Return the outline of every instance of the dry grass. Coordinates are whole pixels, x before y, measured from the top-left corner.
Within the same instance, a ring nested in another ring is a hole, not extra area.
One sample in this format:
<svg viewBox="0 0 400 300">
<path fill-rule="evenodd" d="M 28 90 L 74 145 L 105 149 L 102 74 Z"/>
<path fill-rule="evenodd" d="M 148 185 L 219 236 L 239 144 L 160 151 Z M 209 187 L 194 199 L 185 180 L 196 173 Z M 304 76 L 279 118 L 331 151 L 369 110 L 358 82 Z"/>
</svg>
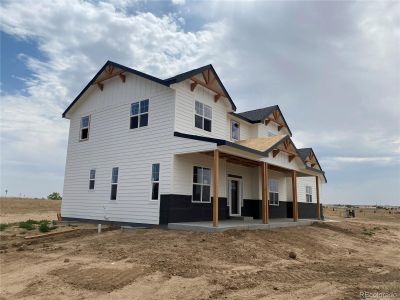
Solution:
<svg viewBox="0 0 400 300">
<path fill-rule="evenodd" d="M 33 220 L 57 220 L 57 213 L 60 212 L 61 204 L 61 200 L 44 200 L 40 199 L 20 198 L 0 197 L 0 224 L 8 224 L 18 222 L 26 221 L 30 219 Z"/>
</svg>

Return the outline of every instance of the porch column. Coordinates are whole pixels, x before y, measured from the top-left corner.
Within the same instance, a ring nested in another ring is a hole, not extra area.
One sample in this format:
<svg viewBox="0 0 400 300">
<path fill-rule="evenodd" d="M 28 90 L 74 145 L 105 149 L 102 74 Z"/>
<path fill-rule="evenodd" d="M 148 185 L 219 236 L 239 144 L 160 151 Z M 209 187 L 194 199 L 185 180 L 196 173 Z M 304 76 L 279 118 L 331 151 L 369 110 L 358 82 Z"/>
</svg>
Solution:
<svg viewBox="0 0 400 300">
<path fill-rule="evenodd" d="M 320 220 L 321 218 L 320 203 L 320 199 L 319 182 L 319 177 L 317 176 L 315 176 L 316 180 L 316 189 L 317 205 L 317 219 Z"/>
<path fill-rule="evenodd" d="M 297 222 L 298 220 L 298 210 L 297 193 L 297 188 L 296 171 L 294 170 L 292 170 L 292 185 L 293 203 L 293 218 L 294 222 Z"/>
<path fill-rule="evenodd" d="M 268 224 L 269 222 L 269 205 L 268 198 L 269 194 L 268 175 L 268 165 L 266 162 L 262 162 L 262 166 L 261 170 L 262 176 L 262 216 L 263 224 Z"/>
<path fill-rule="evenodd" d="M 218 226 L 218 198 L 219 192 L 218 194 L 219 182 L 219 150 L 215 148 L 214 152 L 213 171 L 213 226 L 216 227 Z"/>
</svg>

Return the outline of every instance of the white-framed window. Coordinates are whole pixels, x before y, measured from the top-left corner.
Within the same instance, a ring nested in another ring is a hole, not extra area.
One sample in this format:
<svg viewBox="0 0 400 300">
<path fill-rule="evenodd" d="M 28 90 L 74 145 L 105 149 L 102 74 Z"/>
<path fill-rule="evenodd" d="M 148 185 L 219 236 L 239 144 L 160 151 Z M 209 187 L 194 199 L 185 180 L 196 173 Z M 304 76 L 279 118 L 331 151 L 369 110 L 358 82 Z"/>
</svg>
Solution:
<svg viewBox="0 0 400 300">
<path fill-rule="evenodd" d="M 154 164 L 152 164 L 151 186 L 151 200 L 159 200 L 159 180 L 160 168 L 160 164 L 158 163 Z"/>
<path fill-rule="evenodd" d="M 80 141 L 84 141 L 89 139 L 89 135 L 90 121 L 90 116 L 85 116 L 81 118 L 80 127 Z"/>
<path fill-rule="evenodd" d="M 269 180 L 269 198 L 270 205 L 275 205 L 279 206 L 279 182 L 277 179 L 271 178 Z"/>
<path fill-rule="evenodd" d="M 212 108 L 209 106 L 202 103 L 198 101 L 195 101 L 195 127 L 198 128 L 211 132 L 212 126 Z"/>
<path fill-rule="evenodd" d="M 91 169 L 90 171 L 89 182 L 89 190 L 94 190 L 95 186 L 95 181 L 96 171 L 95 169 Z"/>
<path fill-rule="evenodd" d="M 193 166 L 193 180 L 192 197 L 192 201 L 195 202 L 203 202 L 207 203 L 211 202 L 211 197 L 210 193 L 211 187 L 211 169 L 197 166 Z"/>
<path fill-rule="evenodd" d="M 112 170 L 111 187 L 110 201 L 111 200 L 115 200 L 117 199 L 117 195 L 118 179 L 119 168 L 118 167 L 114 167 Z"/>
<path fill-rule="evenodd" d="M 130 120 L 130 129 L 134 129 L 136 128 L 148 126 L 148 119 L 149 105 L 149 101 L 148 99 L 137 102 L 135 102 L 131 104 Z"/>
<path fill-rule="evenodd" d="M 306 186 L 306 201 L 307 203 L 311 203 L 312 201 L 312 187 L 310 186 Z"/>
<path fill-rule="evenodd" d="M 238 141 L 240 138 L 240 124 L 237 122 L 233 120 L 231 120 L 231 139 L 234 141 Z"/>
</svg>

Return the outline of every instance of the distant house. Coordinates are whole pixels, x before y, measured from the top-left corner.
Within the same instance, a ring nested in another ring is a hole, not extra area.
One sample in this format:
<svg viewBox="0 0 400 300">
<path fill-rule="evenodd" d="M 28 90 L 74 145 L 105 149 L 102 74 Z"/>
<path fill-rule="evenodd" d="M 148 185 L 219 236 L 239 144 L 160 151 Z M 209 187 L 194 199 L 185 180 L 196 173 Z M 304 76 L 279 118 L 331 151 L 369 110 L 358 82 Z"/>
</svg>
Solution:
<svg viewBox="0 0 400 300">
<path fill-rule="evenodd" d="M 62 219 L 69 220 L 109 221 L 130 224 L 163 224 L 180 222 L 213 220 L 214 226 L 218 226 L 218 221 L 247 215 L 268 224 L 270 218 L 321 218 L 319 186 L 327 180 L 312 148 L 297 149 L 291 139 L 292 133 L 278 105 L 240 113 L 236 113 L 236 107 L 213 67 L 209 65 L 163 80 L 113 62 L 108 61 L 64 112 L 63 117 L 70 120 L 69 136 L 62 207 Z"/>
</svg>

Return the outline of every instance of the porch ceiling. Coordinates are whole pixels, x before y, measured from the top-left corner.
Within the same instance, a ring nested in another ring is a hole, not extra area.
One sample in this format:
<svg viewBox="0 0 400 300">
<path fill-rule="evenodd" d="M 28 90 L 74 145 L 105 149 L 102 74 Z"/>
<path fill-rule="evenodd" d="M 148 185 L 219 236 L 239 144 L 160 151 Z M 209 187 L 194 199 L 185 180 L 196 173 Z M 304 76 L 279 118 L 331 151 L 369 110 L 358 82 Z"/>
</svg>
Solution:
<svg viewBox="0 0 400 300">
<path fill-rule="evenodd" d="M 227 162 L 231 163 L 236 164 L 242 165 L 248 167 L 256 167 L 260 166 L 261 162 L 241 157 L 226 153 L 222 152 L 220 152 L 220 158 L 225 158 Z M 201 152 L 204 154 L 209 156 L 213 156 L 213 151 L 209 151 L 205 152 Z"/>
</svg>

